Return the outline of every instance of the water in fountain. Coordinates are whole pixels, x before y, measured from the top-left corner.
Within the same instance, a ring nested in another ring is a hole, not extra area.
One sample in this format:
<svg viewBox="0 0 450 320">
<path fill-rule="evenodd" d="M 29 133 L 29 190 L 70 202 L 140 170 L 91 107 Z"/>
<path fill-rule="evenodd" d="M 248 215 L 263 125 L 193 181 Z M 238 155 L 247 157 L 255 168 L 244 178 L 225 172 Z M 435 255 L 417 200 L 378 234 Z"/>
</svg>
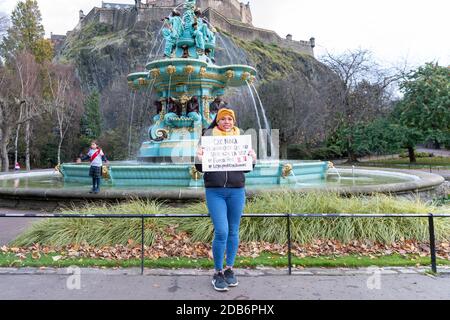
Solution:
<svg viewBox="0 0 450 320">
<path fill-rule="evenodd" d="M 255 93 L 261 108 L 263 118 L 266 129 L 269 131 L 269 135 L 270 133 L 271 127 L 267 117 L 266 114 L 264 106 L 262 102 L 259 94 L 256 88 L 252 82 L 250 85 L 253 89 Z"/>
<path fill-rule="evenodd" d="M 337 174 L 338 178 L 338 182 L 340 182 L 342 179 L 342 177 L 340 173 L 337 168 L 333 167 L 329 169 L 332 170 Z"/>
<path fill-rule="evenodd" d="M 254 84 L 252 82 L 250 85 L 251 87 L 254 91 L 259 102 L 262 113 L 263 119 L 269 140 L 270 142 L 271 158 L 273 157 L 274 149 L 273 137 L 272 136 L 271 127 L 265 111 L 265 109 L 260 97 L 260 96 Z"/>
<path fill-rule="evenodd" d="M 152 58 L 156 56 L 157 58 L 159 55 L 160 51 L 162 48 L 164 42 L 162 36 L 161 39 L 158 43 L 158 39 L 160 38 L 160 34 L 161 34 L 164 27 L 164 23 L 162 23 L 162 25 L 158 32 L 157 33 L 152 47 L 148 56 L 146 64 L 148 64 L 151 60 Z M 155 54 L 153 52 L 156 47 L 156 46 L 159 42 L 159 46 Z"/>
<path fill-rule="evenodd" d="M 224 35 L 217 34 L 218 43 L 226 54 L 222 56 L 218 55 L 219 64 L 243 64 L 241 65 L 249 64 L 245 51 L 239 48 L 231 39 Z M 249 94 L 248 86 L 246 87 L 239 87 L 234 89 L 238 92 L 232 97 L 240 102 L 240 105 L 244 107 L 252 103 L 251 98 Z M 258 115 L 261 119 L 258 109 L 256 109 L 257 117 Z"/>
<path fill-rule="evenodd" d="M 216 36 L 217 40 L 221 42 L 222 44 L 222 48 L 225 50 L 227 58 L 229 59 L 227 63 L 231 63 L 233 60 L 232 61 L 232 56 L 228 48 L 228 46 L 225 42 L 223 38 L 219 32 Z"/>
<path fill-rule="evenodd" d="M 246 81 L 248 92 L 245 88 L 238 88 L 239 93 L 235 96 L 241 101 L 241 105 L 244 106 L 248 105 L 243 97 L 248 97 L 248 93 L 249 91 L 251 97 L 257 119 L 259 132 L 262 132 L 263 126 L 261 121 L 261 117 L 264 123 L 266 131 L 267 129 L 268 136 L 270 143 L 270 150 L 273 155 L 274 146 L 271 133 L 271 128 L 265 110 L 258 92 L 255 86 Z M 247 63 L 245 53 L 244 53 L 237 49 L 234 49 L 238 47 L 233 44 L 229 38 L 218 34 L 217 38 L 221 44 L 224 49 L 227 58 L 229 63 L 236 63 L 245 64 Z M 264 136 L 261 146 L 263 144 L 263 151 L 265 159 L 267 159 L 267 142 Z M 258 100 L 262 113 L 258 108 L 254 93 L 256 93 L 256 97 Z M 228 49 L 233 47 L 233 50 Z"/>
<path fill-rule="evenodd" d="M 249 89 L 249 91 L 251 95 L 253 102 L 254 108 L 256 113 L 257 119 L 259 130 L 263 129 L 262 128 L 260 116 L 258 110 L 257 105 L 254 94 L 253 93 L 248 82 L 246 80 L 246 83 Z"/>
</svg>

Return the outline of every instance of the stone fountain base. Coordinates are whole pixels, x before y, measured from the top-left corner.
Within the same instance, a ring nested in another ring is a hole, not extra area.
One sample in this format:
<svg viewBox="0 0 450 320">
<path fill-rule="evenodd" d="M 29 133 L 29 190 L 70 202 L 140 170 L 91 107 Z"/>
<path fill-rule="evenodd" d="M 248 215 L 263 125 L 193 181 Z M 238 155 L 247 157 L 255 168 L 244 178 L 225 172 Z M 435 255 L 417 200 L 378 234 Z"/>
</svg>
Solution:
<svg viewBox="0 0 450 320">
<path fill-rule="evenodd" d="M 202 176 L 195 168 L 194 164 L 190 163 L 182 164 L 166 163 L 162 162 L 157 164 L 145 164 L 141 163 L 132 165 L 130 164 L 112 163 L 109 167 L 109 178 L 104 183 L 114 186 L 138 187 L 142 186 L 149 187 L 204 187 Z M 270 162 L 258 164 L 253 172 L 247 174 L 247 179 L 246 184 L 249 186 L 276 186 L 288 184 L 295 184 L 298 180 L 305 181 L 320 181 L 326 178 L 328 167 L 328 162 L 308 162 L 303 162 L 292 163 L 284 162 Z M 64 164 L 61 168 L 61 172 L 64 177 L 64 181 L 68 183 L 81 183 L 90 184 L 91 180 L 89 176 L 89 165 L 85 164 Z"/>
<path fill-rule="evenodd" d="M 49 212 L 62 208 L 75 207 L 82 207 L 89 203 L 114 203 L 136 199 L 162 200 L 170 204 L 184 204 L 191 201 L 196 201 L 204 199 L 205 189 L 201 187 L 138 187 L 116 188 L 106 187 L 102 189 L 101 193 L 96 195 L 88 193 L 90 187 L 87 179 L 83 184 L 74 187 L 64 185 L 59 188 L 49 188 L 45 185 L 28 187 L 22 179 L 32 178 L 57 179 L 62 179 L 61 174 L 52 170 L 37 172 L 16 174 L 0 175 L 0 200 L 0 208 L 13 208 L 27 210 L 41 210 Z M 258 180 L 248 179 L 254 183 L 247 187 L 247 196 L 252 197 L 265 193 L 275 194 L 288 191 L 307 192 L 325 191 L 338 193 L 343 196 L 354 195 L 372 195 L 376 193 L 382 193 L 404 198 L 414 198 L 418 197 L 426 201 L 443 196 L 442 192 L 445 179 L 440 176 L 433 174 L 417 171 L 366 168 L 368 169 L 355 169 L 355 175 L 365 175 L 400 176 L 409 179 L 405 182 L 364 186 L 328 187 L 319 188 L 312 186 L 293 189 L 289 184 L 268 186 L 253 184 Z M 350 169 L 337 169 L 342 175 Z M 18 186 L 14 187 L 15 183 L 7 183 L 16 181 Z M 86 169 L 79 166 L 79 170 Z"/>
</svg>

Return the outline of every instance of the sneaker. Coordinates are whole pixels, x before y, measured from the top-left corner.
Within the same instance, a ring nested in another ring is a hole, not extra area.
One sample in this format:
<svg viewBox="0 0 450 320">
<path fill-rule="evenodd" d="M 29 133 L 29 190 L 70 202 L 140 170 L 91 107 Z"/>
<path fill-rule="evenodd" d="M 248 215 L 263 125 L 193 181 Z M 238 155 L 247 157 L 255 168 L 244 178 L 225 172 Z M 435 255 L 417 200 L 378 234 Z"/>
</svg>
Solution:
<svg viewBox="0 0 450 320">
<path fill-rule="evenodd" d="M 224 273 L 225 280 L 230 287 L 236 287 L 240 284 L 239 283 L 235 275 L 235 274 L 232 269 L 227 269 Z"/>
<path fill-rule="evenodd" d="M 224 274 L 221 272 L 219 273 L 214 275 L 212 282 L 212 284 L 215 290 L 218 291 L 222 292 L 229 291 L 228 284 L 225 280 Z"/>
</svg>

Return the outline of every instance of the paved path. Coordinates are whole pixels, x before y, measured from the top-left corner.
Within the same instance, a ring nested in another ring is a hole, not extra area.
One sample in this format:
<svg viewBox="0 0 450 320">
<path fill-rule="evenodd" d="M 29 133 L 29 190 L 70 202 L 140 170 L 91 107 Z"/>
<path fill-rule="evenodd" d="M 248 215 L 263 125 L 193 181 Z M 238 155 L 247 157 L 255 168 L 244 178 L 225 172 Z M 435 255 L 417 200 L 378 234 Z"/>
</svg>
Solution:
<svg viewBox="0 0 450 320">
<path fill-rule="evenodd" d="M 434 149 L 420 148 L 421 147 L 417 148 L 417 152 L 421 152 L 432 153 L 436 156 L 449 157 L 450 157 L 450 150 L 443 149 L 439 150 Z"/>
<path fill-rule="evenodd" d="M 177 271 L 147 271 L 145 276 L 138 275 L 138 269 L 105 271 L 90 269 L 81 269 L 79 275 L 68 274 L 66 270 L 0 269 L 0 300 L 5 299 L 70 300 L 74 299 L 89 300 L 94 299 L 105 300 L 128 299 L 147 300 L 306 300 L 368 299 L 372 300 L 385 299 L 393 300 L 416 299 L 450 299 L 450 270 L 436 277 L 419 273 L 413 269 L 388 269 L 369 273 L 367 269 L 349 270 L 308 270 L 296 271 L 293 276 L 288 276 L 285 271 L 275 270 L 238 271 L 241 284 L 227 293 L 219 293 L 212 290 L 210 271 L 181 270 Z M 80 284 L 80 289 L 75 288 Z"/>
<path fill-rule="evenodd" d="M 392 155 L 382 155 L 378 156 L 374 155 L 358 158 L 358 161 L 363 162 L 370 162 L 382 160 L 390 160 L 397 159 L 401 156 L 398 154 L 394 154 Z M 441 149 L 441 150 L 422 148 L 420 147 L 416 149 L 416 152 L 431 153 L 433 153 L 435 156 L 450 157 L 450 150 Z M 347 162 L 347 159 L 336 159 L 338 160 L 333 160 L 333 163 L 338 164 L 342 164 Z"/>
<path fill-rule="evenodd" d="M 0 246 L 8 244 L 9 242 L 13 240 L 19 235 L 32 225 L 32 223 L 36 222 L 43 219 L 39 219 L 17 218 L 19 219 L 11 218 L 0 218 Z M 27 211 L 7 209 L 0 209 L 1 213 L 40 213 L 36 211 Z"/>
</svg>

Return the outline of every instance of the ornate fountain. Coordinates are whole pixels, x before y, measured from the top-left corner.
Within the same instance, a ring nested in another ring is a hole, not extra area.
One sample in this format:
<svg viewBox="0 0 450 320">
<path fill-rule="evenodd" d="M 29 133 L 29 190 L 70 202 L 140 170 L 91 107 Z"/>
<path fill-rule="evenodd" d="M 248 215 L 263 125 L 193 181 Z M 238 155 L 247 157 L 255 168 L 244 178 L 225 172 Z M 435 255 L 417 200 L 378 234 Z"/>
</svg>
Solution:
<svg viewBox="0 0 450 320">
<path fill-rule="evenodd" d="M 164 18 L 164 26 L 161 30 L 165 40 L 164 58 L 146 64 L 146 71 L 128 74 L 128 83 L 132 90 L 155 90 L 159 98 L 154 103 L 156 110 L 148 135 L 148 140 L 143 143 L 139 151 L 137 163 L 112 163 L 106 175 L 109 183 L 115 186 L 203 187 L 202 175 L 194 169 L 194 158 L 202 130 L 209 127 L 221 106 L 221 98 L 227 88 L 247 86 L 256 80 L 257 71 L 252 67 L 244 65 L 235 65 L 219 66 L 215 64 L 216 38 L 215 34 L 217 30 L 201 17 L 201 11 L 195 7 L 196 0 L 187 0 L 184 5 L 183 17 L 175 8 L 169 17 Z M 321 181 L 325 180 L 328 168 L 328 162 L 260 162 L 252 173 L 248 175 L 247 184 L 258 186 L 271 186 L 297 183 L 298 179 Z M 60 168 L 66 182 L 90 183 L 88 173 L 89 167 L 85 164 L 64 164 Z"/>
<path fill-rule="evenodd" d="M 165 25 L 162 31 L 165 39 L 165 59 L 153 61 L 147 64 L 145 72 L 132 73 L 128 77 L 129 85 L 133 90 L 146 89 L 155 90 L 160 100 L 155 102 L 156 114 L 153 119 L 153 124 L 149 131 L 149 141 L 144 142 L 139 152 L 138 159 L 142 161 L 155 163 L 179 161 L 179 157 L 191 162 L 203 129 L 209 127 L 216 115 L 220 98 L 228 87 L 241 87 L 256 80 L 256 70 L 250 66 L 238 65 L 218 66 L 214 64 L 215 42 L 215 29 L 198 16 L 199 12 L 194 10 L 195 1 L 186 1 L 184 8 L 183 20 L 175 9 L 170 16 L 165 19 Z"/>
</svg>

